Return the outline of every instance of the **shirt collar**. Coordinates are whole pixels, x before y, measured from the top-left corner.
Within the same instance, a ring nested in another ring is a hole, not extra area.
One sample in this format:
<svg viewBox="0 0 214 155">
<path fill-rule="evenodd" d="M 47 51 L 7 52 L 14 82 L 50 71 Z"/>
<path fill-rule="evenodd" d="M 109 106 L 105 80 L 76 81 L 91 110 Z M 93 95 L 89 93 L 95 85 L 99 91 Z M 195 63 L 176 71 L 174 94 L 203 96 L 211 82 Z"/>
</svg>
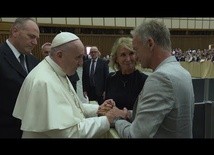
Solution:
<svg viewBox="0 0 214 155">
<path fill-rule="evenodd" d="M 94 60 L 96 63 L 98 58 L 95 59 L 91 59 L 91 62 Z"/>
<path fill-rule="evenodd" d="M 7 44 L 10 48 L 14 54 L 17 59 L 19 60 L 19 57 L 21 53 L 10 43 L 8 39 L 6 41 Z"/>
</svg>

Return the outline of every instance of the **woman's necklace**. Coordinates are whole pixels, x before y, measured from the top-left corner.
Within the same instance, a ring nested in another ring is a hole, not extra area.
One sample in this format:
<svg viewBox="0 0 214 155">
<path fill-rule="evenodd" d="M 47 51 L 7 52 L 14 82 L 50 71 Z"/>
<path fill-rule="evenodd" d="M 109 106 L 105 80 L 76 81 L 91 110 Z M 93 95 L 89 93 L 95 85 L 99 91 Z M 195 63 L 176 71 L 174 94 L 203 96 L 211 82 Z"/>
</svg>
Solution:
<svg viewBox="0 0 214 155">
<path fill-rule="evenodd" d="M 119 80 L 123 83 L 123 87 L 126 87 L 126 85 L 128 81 Z"/>
<path fill-rule="evenodd" d="M 128 83 L 128 80 L 129 82 L 132 74 L 133 73 L 126 74 L 122 74 L 122 71 L 121 74 L 119 78 L 119 79 L 122 83 L 123 87 L 126 87 Z"/>
</svg>

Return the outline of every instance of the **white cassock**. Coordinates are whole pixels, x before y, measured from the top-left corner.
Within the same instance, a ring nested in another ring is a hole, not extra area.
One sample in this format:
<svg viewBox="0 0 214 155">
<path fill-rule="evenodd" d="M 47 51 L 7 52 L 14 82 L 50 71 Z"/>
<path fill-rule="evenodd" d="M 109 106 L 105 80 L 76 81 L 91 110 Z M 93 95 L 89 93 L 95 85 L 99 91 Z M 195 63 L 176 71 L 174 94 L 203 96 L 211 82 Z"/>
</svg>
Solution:
<svg viewBox="0 0 214 155">
<path fill-rule="evenodd" d="M 13 113 L 13 116 L 22 120 L 21 130 L 23 130 L 23 138 L 46 138 L 50 137 L 55 138 L 94 138 L 99 137 L 106 133 L 110 129 L 110 125 L 106 116 L 98 117 L 96 113 L 98 109 L 98 105 L 88 104 L 82 104 L 77 95 L 72 85 L 66 75 L 58 65 L 48 56 L 30 72 L 24 81 L 19 93 Z"/>
</svg>

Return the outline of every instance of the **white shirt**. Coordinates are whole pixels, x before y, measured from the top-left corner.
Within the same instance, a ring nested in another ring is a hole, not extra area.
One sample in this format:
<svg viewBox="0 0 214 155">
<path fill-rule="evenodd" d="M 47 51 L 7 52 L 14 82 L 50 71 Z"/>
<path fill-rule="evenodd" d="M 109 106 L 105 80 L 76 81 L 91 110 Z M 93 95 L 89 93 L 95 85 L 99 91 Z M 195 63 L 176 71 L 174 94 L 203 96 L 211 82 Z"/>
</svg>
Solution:
<svg viewBox="0 0 214 155">
<path fill-rule="evenodd" d="M 10 43 L 8 39 L 6 41 L 7 44 L 10 48 L 18 61 L 20 62 L 19 56 L 22 54 Z M 24 66 L 26 71 L 28 71 L 26 61 L 26 57 L 24 60 Z M 25 58 L 25 54 L 23 54 L 24 56 Z"/>
</svg>

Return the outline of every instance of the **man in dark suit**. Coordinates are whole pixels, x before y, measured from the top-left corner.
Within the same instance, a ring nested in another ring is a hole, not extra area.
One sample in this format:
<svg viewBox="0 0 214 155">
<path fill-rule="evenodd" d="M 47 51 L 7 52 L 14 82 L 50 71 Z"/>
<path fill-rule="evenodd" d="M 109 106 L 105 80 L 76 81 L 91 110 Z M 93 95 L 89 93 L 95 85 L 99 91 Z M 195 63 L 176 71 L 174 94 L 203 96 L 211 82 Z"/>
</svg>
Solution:
<svg viewBox="0 0 214 155">
<path fill-rule="evenodd" d="M 34 57 L 31 53 L 33 49 L 37 44 L 37 40 L 39 37 L 39 28 L 37 24 L 30 18 L 17 18 L 11 28 L 9 37 L 5 43 L 1 44 L 0 49 L 0 91 L 1 89 L 0 98 L 0 138 L 21 138 L 22 132 L 20 129 L 21 125 L 20 121 L 12 116 L 12 114 L 18 94 L 22 84 L 24 80 L 27 75 L 40 61 Z M 22 55 L 22 60 L 21 58 Z"/>
<path fill-rule="evenodd" d="M 92 46 L 94 47 L 91 47 L 90 52 L 91 59 L 84 62 L 83 66 L 82 79 L 83 89 L 83 93 L 86 98 L 87 95 L 90 101 L 94 100 L 98 102 L 98 104 L 102 104 L 104 100 L 103 99 L 105 92 L 104 93 L 106 79 L 109 73 L 109 68 L 107 62 L 99 57 L 100 53 L 97 47 L 96 46 Z"/>
</svg>

